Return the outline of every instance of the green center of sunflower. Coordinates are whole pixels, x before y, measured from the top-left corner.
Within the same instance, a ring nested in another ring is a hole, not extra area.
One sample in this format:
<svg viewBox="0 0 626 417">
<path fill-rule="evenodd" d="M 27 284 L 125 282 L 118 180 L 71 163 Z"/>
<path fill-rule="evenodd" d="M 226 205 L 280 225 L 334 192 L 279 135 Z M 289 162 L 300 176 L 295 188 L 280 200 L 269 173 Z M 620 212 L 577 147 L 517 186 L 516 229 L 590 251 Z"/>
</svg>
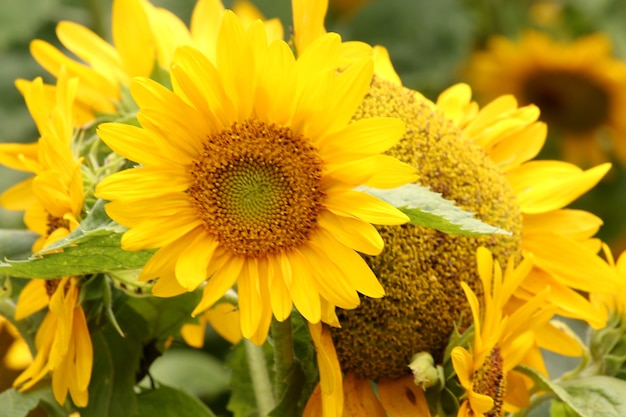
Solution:
<svg viewBox="0 0 626 417">
<path fill-rule="evenodd" d="M 522 87 L 522 94 L 527 102 L 536 104 L 541 110 L 541 118 L 550 125 L 569 132 L 582 133 L 595 129 L 606 123 L 609 117 L 610 105 L 610 97 L 606 90 L 591 79 L 582 75 L 563 71 L 548 71 L 535 73 L 525 81 Z"/>
<path fill-rule="evenodd" d="M 316 226 L 316 219 L 321 209 L 324 195 L 320 185 L 322 162 L 315 147 L 303 136 L 295 134 L 288 128 L 249 119 L 208 137 L 204 143 L 202 155 L 194 161 L 189 172 L 191 179 L 188 195 L 199 216 L 207 229 L 232 254 L 256 257 L 262 257 L 298 246 L 308 239 L 310 233 Z"/>
<path fill-rule="evenodd" d="M 486 395 L 490 397 L 494 400 L 494 406 L 489 412 L 485 413 L 485 417 L 502 417 L 504 413 L 503 406 L 503 400 L 506 388 L 506 380 L 503 373 L 503 360 L 499 346 L 495 346 L 481 367 L 475 370 L 472 376 L 472 383 L 474 391 L 480 394 Z"/>
<path fill-rule="evenodd" d="M 385 248 L 379 257 L 364 257 L 385 288 L 386 294 L 381 300 L 362 297 L 360 306 L 353 310 L 337 310 L 342 328 L 332 330 L 333 338 L 343 370 L 373 380 L 410 374 L 408 366 L 415 352 L 428 352 L 440 363 L 449 338 L 456 325 L 470 325 L 471 311 L 460 285 L 463 280 L 480 296 L 482 291 L 475 255 L 478 246 L 487 246 L 503 264 L 509 256 L 521 254 L 522 217 L 515 195 L 503 174 L 484 151 L 440 113 L 433 110 L 425 100 L 416 97 L 412 91 L 376 78 L 354 118 L 381 116 L 399 117 L 407 124 L 406 136 L 388 153 L 417 168 L 421 184 L 426 185 L 487 223 L 511 232 L 512 236 L 488 235 L 473 237 L 452 236 L 427 228 L 410 225 L 377 227 L 385 242 Z"/>
</svg>

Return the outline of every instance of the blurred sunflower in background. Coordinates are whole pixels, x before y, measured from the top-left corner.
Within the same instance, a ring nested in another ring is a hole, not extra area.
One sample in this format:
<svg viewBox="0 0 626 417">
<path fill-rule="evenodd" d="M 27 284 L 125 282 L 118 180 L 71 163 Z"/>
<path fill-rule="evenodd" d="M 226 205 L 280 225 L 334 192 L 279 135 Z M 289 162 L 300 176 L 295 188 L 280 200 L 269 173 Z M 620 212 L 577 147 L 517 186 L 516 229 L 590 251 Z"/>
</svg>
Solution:
<svg viewBox="0 0 626 417">
<path fill-rule="evenodd" d="M 541 110 L 541 119 L 547 123 L 565 159 L 574 163 L 587 166 L 610 160 L 614 157 L 622 163 L 626 163 L 626 120 L 623 116 L 626 111 L 626 64 L 612 56 L 612 42 L 606 34 L 598 33 L 581 37 L 569 42 L 556 40 L 545 34 L 534 31 L 525 31 L 517 41 L 501 36 L 495 36 L 488 40 L 486 48 L 474 54 L 468 65 L 467 76 L 477 94 L 484 100 L 491 100 L 501 94 L 514 94 L 522 104 L 536 104 Z"/>
</svg>

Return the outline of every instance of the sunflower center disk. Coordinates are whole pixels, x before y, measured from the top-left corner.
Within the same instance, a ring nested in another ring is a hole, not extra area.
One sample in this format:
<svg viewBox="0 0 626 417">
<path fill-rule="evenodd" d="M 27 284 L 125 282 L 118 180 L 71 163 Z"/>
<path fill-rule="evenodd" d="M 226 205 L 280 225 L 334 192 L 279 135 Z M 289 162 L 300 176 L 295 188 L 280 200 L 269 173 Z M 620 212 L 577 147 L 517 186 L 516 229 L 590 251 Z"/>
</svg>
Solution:
<svg viewBox="0 0 626 417">
<path fill-rule="evenodd" d="M 550 125 L 569 132 L 584 133 L 597 128 L 606 123 L 609 117 L 610 104 L 610 97 L 602 86 L 598 85 L 592 80 L 572 73 L 552 71 L 538 73 L 527 79 L 522 87 L 522 94 L 527 102 L 536 104 L 541 110 L 541 118 Z"/>
<path fill-rule="evenodd" d="M 503 406 L 503 400 L 506 388 L 506 380 L 503 373 L 503 360 L 500 348 L 496 345 L 490 353 L 481 367 L 474 371 L 472 378 L 474 391 L 481 394 L 487 395 L 494 399 L 494 405 L 493 409 L 485 414 L 488 417 L 500 417 L 504 415 Z"/>
<path fill-rule="evenodd" d="M 353 310 L 337 310 L 342 328 L 331 331 L 343 370 L 374 380 L 391 377 L 399 377 L 410 373 L 408 366 L 413 355 L 423 351 L 430 352 L 437 361 L 441 361 L 444 349 L 455 326 L 468 326 L 471 322 L 471 311 L 460 285 L 461 281 L 467 282 L 480 298 L 482 290 L 475 257 L 476 247 L 487 246 L 502 263 L 510 256 L 521 254 L 522 217 L 514 193 L 503 174 L 485 152 L 451 122 L 407 89 L 376 79 L 355 117 L 392 116 L 404 120 L 408 127 L 405 137 L 388 153 L 416 168 L 421 182 L 485 222 L 510 231 L 512 235 L 487 235 L 475 237 L 452 236 L 431 229 L 410 225 L 377 227 L 386 243 L 380 256 L 365 258 L 385 289 L 387 295 L 380 299 L 362 298 L 360 306 Z"/>
<path fill-rule="evenodd" d="M 263 257 L 296 247 L 305 242 L 316 225 L 316 219 L 322 207 L 323 192 L 320 186 L 322 160 L 315 149 L 304 136 L 295 135 L 289 128 L 250 120 L 234 125 L 228 129 L 208 137 L 201 156 L 193 162 L 190 171 L 191 182 L 188 195 L 208 231 L 215 236 L 223 247 L 233 254 L 254 257 Z"/>
</svg>

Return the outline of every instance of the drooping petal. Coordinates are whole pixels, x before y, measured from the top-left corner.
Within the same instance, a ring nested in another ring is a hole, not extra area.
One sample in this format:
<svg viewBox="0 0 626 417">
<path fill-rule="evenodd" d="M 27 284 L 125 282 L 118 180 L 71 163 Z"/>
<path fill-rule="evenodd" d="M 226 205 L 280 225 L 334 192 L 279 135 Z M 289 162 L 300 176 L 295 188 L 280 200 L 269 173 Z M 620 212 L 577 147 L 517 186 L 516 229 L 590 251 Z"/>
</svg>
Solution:
<svg viewBox="0 0 626 417">
<path fill-rule="evenodd" d="M 430 417 L 430 413 L 423 389 L 415 384 L 411 375 L 396 379 L 383 379 L 378 382 L 378 392 L 380 397 L 380 401 L 383 405 L 386 411 L 395 417 Z"/>
</svg>

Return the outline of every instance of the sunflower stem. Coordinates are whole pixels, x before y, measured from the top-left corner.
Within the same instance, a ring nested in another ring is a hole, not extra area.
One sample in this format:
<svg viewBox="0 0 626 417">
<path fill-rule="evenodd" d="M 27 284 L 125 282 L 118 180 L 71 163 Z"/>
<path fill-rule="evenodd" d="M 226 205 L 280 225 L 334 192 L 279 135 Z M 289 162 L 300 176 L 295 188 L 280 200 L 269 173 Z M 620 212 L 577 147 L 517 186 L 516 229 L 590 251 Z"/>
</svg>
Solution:
<svg viewBox="0 0 626 417">
<path fill-rule="evenodd" d="M 270 328 L 271 334 L 274 344 L 274 389 L 275 397 L 280 400 L 284 397 L 288 387 L 288 380 L 293 370 L 295 360 L 291 316 L 282 321 L 273 320 Z"/>
<path fill-rule="evenodd" d="M 276 401 L 273 394 L 271 382 L 262 346 L 257 346 L 247 339 L 243 339 L 251 379 L 259 416 L 266 417 L 276 407 Z"/>
</svg>

